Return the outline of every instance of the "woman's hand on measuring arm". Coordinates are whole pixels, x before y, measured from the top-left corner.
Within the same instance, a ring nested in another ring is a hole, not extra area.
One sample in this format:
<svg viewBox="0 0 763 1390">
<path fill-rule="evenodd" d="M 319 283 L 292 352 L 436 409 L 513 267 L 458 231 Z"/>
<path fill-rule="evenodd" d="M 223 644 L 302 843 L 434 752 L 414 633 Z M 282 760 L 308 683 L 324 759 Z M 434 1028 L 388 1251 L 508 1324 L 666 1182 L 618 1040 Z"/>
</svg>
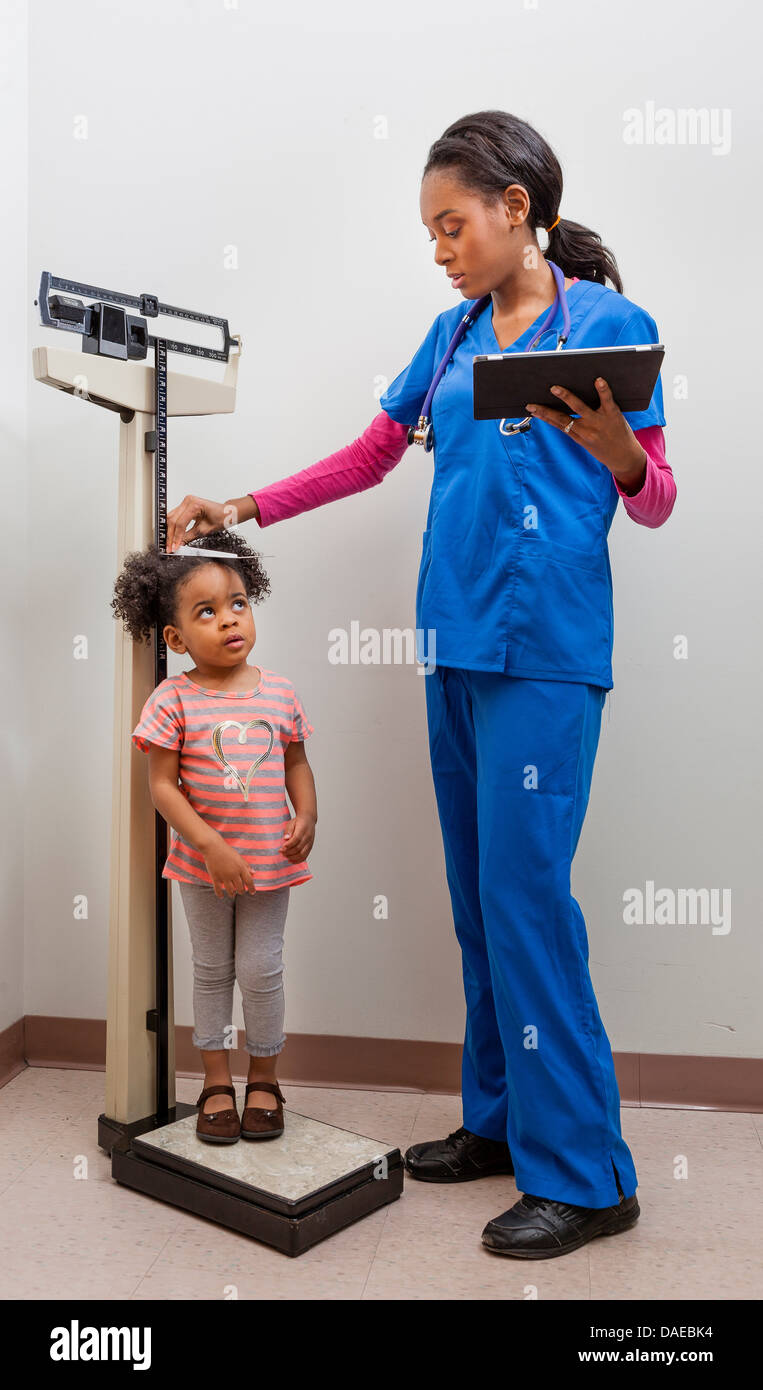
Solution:
<svg viewBox="0 0 763 1390">
<path fill-rule="evenodd" d="M 193 495 L 187 495 L 179 505 L 167 514 L 167 541 L 166 548 L 168 553 L 191 540 L 221 529 L 234 527 L 258 515 L 257 504 L 250 495 L 220 503 Z M 192 521 L 194 525 L 187 529 Z"/>
<path fill-rule="evenodd" d="M 647 456 L 615 402 L 607 382 L 599 377 L 595 383 L 600 400 L 599 408 L 592 409 L 570 391 L 562 387 L 552 386 L 551 391 L 578 415 L 570 433 L 575 442 L 581 445 L 609 470 L 623 488 L 637 491 L 646 476 Z M 570 416 L 529 402 L 526 406 L 528 413 L 564 432 Z"/>
</svg>

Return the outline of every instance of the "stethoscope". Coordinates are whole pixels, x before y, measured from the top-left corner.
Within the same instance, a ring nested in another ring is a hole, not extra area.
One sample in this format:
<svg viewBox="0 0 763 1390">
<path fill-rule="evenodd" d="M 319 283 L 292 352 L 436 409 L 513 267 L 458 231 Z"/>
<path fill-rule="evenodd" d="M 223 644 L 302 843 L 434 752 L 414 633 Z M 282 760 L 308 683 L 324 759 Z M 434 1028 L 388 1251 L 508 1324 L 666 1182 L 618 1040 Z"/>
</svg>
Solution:
<svg viewBox="0 0 763 1390">
<path fill-rule="evenodd" d="M 480 299 L 462 318 L 447 348 L 427 394 L 417 426 L 411 426 L 408 431 L 407 442 L 420 444 L 430 452 L 434 444 L 433 426 L 429 418 L 433 396 L 451 358 L 466 332 L 486 306 L 493 301 L 489 293 Z M 549 260 L 547 263 L 551 269 L 555 280 L 556 292 L 554 301 L 526 351 L 531 351 L 553 321 L 560 303 L 563 314 L 563 332 L 557 335 L 556 350 L 560 350 L 570 335 L 570 318 L 563 274 L 557 265 Z M 499 430 L 504 435 L 512 435 L 529 430 L 533 417 L 528 416 L 518 423 L 507 422 L 505 418 L 499 422 Z"/>
</svg>

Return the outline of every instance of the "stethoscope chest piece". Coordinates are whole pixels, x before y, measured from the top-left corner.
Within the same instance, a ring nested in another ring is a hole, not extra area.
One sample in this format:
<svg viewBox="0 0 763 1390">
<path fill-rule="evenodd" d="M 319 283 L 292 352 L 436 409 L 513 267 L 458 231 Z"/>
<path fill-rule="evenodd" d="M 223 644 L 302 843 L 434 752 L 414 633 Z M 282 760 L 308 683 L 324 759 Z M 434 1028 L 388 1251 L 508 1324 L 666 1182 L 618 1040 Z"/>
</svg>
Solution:
<svg viewBox="0 0 763 1390">
<path fill-rule="evenodd" d="M 433 424 L 423 414 L 419 419 L 418 425 L 409 427 L 407 441 L 409 445 L 416 443 L 422 445 L 426 451 L 431 451 L 434 444 Z"/>
<path fill-rule="evenodd" d="M 513 435 L 529 431 L 532 421 L 532 417 L 525 417 L 520 423 L 507 423 L 503 418 L 499 423 L 499 432 L 503 435 Z"/>
</svg>

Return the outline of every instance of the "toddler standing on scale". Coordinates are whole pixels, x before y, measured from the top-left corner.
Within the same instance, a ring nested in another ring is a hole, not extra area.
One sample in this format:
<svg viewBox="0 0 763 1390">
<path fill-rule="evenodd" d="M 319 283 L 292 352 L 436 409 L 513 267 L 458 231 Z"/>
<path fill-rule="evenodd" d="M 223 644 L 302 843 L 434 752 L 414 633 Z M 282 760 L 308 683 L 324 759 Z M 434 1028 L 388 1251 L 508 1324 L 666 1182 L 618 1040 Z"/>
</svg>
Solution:
<svg viewBox="0 0 763 1390">
<path fill-rule="evenodd" d="M 315 785 L 303 742 L 314 731 L 291 681 L 274 671 L 246 663 L 257 639 L 250 600 L 259 602 L 271 589 L 259 556 L 227 528 L 203 537 L 202 547 L 230 552 L 230 560 L 160 552 L 155 545 L 127 556 L 110 604 L 135 641 L 149 640 L 157 621 L 169 651 L 191 656 L 192 668 L 162 681 L 147 700 L 131 740 L 149 755 L 149 780 L 152 802 L 174 831 L 162 877 L 178 880 L 192 941 L 193 969 L 194 1044 L 201 1052 L 205 1075 L 196 1130 L 200 1139 L 215 1143 L 274 1138 L 283 1133 L 283 1096 L 274 1071 L 285 1041 L 282 971 L 283 934 L 291 887 L 313 878 L 306 861 L 313 844 L 317 814 Z M 249 1066 L 242 1118 L 238 1116 L 229 1065 L 234 977 L 241 988 Z"/>
</svg>

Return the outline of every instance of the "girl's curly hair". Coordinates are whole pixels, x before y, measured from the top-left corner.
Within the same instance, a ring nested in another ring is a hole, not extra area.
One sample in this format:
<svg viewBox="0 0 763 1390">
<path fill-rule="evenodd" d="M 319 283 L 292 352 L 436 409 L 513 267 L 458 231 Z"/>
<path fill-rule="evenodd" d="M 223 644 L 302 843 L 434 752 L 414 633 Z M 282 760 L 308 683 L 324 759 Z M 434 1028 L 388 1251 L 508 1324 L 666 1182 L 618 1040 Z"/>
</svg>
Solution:
<svg viewBox="0 0 763 1390">
<path fill-rule="evenodd" d="M 227 529 L 221 529 L 188 542 L 192 546 L 230 552 L 231 561 L 160 552 L 155 542 L 142 552 L 131 552 L 126 557 L 122 571 L 116 580 L 111 605 L 115 618 L 121 619 L 133 641 L 150 641 L 154 628 L 176 624 L 177 599 L 180 588 L 190 575 L 203 563 L 218 563 L 235 568 L 241 576 L 246 595 L 257 603 L 270 593 L 270 581 L 260 561 L 260 555 L 249 547 L 242 537 Z"/>
</svg>

